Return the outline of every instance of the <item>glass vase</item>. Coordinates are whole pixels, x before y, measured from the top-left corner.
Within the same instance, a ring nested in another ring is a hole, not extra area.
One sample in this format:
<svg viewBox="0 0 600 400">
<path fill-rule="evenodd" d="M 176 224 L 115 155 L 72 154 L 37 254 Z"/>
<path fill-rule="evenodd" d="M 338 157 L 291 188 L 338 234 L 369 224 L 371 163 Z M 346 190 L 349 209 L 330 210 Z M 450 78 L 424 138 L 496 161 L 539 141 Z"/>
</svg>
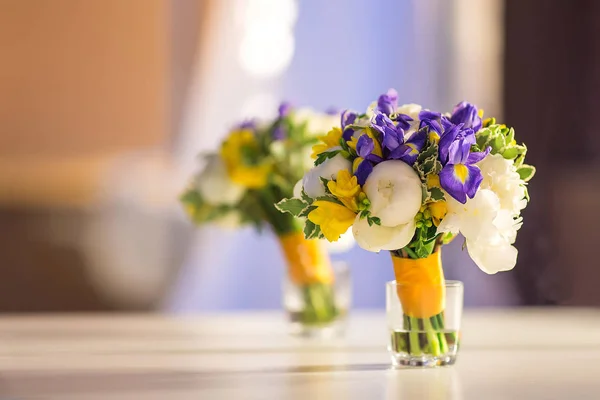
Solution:
<svg viewBox="0 0 600 400">
<path fill-rule="evenodd" d="M 393 366 L 433 367 L 454 364 L 459 347 L 460 327 L 463 304 L 463 284 L 458 281 L 444 281 L 441 266 L 441 259 L 439 251 L 423 259 L 393 258 L 396 281 L 386 283 L 386 307 L 387 323 L 390 336 L 389 350 Z"/>
<path fill-rule="evenodd" d="M 333 337 L 342 334 L 345 328 L 345 321 L 351 298 L 351 286 L 349 272 L 347 264 L 343 262 L 332 264 L 325 249 L 320 241 L 305 239 L 303 233 L 299 233 L 284 236 L 279 238 L 288 269 L 283 282 L 283 306 L 288 315 L 291 326 L 291 333 L 308 337 Z"/>
</svg>

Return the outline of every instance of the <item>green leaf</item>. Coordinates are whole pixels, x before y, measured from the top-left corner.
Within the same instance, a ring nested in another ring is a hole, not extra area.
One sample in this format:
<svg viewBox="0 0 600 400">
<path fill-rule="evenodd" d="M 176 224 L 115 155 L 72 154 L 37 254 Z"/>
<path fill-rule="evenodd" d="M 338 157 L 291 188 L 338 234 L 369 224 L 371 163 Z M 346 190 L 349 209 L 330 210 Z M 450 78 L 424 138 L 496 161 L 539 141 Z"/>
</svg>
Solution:
<svg viewBox="0 0 600 400">
<path fill-rule="evenodd" d="M 301 194 L 301 198 L 304 202 L 308 204 L 312 204 L 313 200 L 310 196 L 308 196 L 304 190 L 305 189 L 302 189 Z"/>
<path fill-rule="evenodd" d="M 431 187 L 433 188 L 429 189 L 431 199 L 437 201 L 444 200 L 444 195 L 441 189 L 436 187 Z"/>
<path fill-rule="evenodd" d="M 316 198 L 315 197 L 315 201 L 326 201 L 342 205 L 344 204 L 332 195 L 326 195 L 324 196 L 320 196 Z"/>
<path fill-rule="evenodd" d="M 507 145 L 511 145 L 514 139 L 514 129 L 512 128 L 510 128 L 506 136 L 506 141 Z"/>
<path fill-rule="evenodd" d="M 291 198 L 289 199 L 284 199 L 274 205 L 279 211 L 283 213 L 287 212 L 296 217 L 300 215 L 304 209 L 309 205 L 300 199 L 296 198 Z"/>
<path fill-rule="evenodd" d="M 536 170 L 534 166 L 523 164 L 517 169 L 517 173 L 519 173 L 520 178 L 526 182 L 528 182 L 535 174 Z"/>
<path fill-rule="evenodd" d="M 438 145 L 435 143 L 430 143 L 430 145 L 419 154 L 417 158 L 417 163 L 419 164 L 423 163 L 428 159 L 433 158 L 437 158 L 438 150 Z"/>
<path fill-rule="evenodd" d="M 317 207 L 310 205 L 304 209 L 297 217 L 302 218 L 307 218 L 311 211 L 315 210 Z"/>
<path fill-rule="evenodd" d="M 505 137 L 501 135 L 497 135 L 490 141 L 490 145 L 492 148 L 492 154 L 497 154 L 502 152 L 506 144 L 505 143 Z"/>
<path fill-rule="evenodd" d="M 308 220 L 306 220 L 303 232 L 304 232 L 305 238 L 309 239 L 314 237 L 313 236 L 315 235 L 317 226 L 312 222 Z"/>
<path fill-rule="evenodd" d="M 516 158 L 519 154 L 519 150 L 515 147 L 507 147 L 502 154 L 502 156 L 506 159 L 511 160 Z"/>
</svg>

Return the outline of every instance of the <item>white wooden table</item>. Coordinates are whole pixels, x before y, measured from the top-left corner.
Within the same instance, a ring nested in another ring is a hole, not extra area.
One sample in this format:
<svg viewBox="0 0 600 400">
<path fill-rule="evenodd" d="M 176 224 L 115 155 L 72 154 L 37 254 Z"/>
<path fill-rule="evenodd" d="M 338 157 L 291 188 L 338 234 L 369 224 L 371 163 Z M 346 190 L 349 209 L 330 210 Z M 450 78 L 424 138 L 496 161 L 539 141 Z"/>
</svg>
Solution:
<svg viewBox="0 0 600 400">
<path fill-rule="evenodd" d="M 468 310 L 463 317 L 463 341 L 457 364 L 452 367 L 425 370 L 417 369 L 392 370 L 386 349 L 387 335 L 383 312 L 355 313 L 350 322 L 348 335 L 344 340 L 312 342 L 288 336 L 282 314 L 261 313 L 206 315 L 194 317 L 174 317 L 154 315 L 53 315 L 0 317 L 0 400 L 41 399 L 195 399 L 482 399 L 600 399 L 600 310 L 564 309 Z"/>
</svg>

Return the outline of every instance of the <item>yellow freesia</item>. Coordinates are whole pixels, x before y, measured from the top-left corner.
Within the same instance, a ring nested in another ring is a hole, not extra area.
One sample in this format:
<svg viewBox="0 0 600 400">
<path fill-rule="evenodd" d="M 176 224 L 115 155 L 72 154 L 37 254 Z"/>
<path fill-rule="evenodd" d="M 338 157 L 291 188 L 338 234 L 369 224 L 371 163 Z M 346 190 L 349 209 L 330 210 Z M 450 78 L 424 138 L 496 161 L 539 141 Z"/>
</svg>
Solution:
<svg viewBox="0 0 600 400">
<path fill-rule="evenodd" d="M 346 142 L 349 147 L 356 151 L 357 142 L 358 140 L 355 136 L 351 137 L 351 140 L 347 141 Z"/>
<path fill-rule="evenodd" d="M 361 190 L 361 188 L 357 181 L 357 177 L 352 175 L 348 170 L 340 170 L 337 175 L 337 179 L 328 182 L 328 187 L 332 194 L 339 198 L 340 197 L 356 197 Z"/>
<path fill-rule="evenodd" d="M 312 152 L 311 157 L 314 159 L 320 154 L 324 152 L 333 147 L 340 145 L 340 141 L 342 134 L 341 128 L 337 127 L 334 127 L 325 135 L 317 137 L 321 143 L 315 144 L 312 148 Z"/>
<path fill-rule="evenodd" d="M 308 219 L 312 222 L 320 227 L 321 231 L 327 240 L 331 242 L 337 241 L 342 234 L 345 233 L 355 220 L 356 214 L 346 207 L 337 203 L 324 200 L 317 200 L 312 205 L 318 207 L 308 214 Z"/>
<path fill-rule="evenodd" d="M 328 182 L 327 186 L 331 193 L 335 196 L 348 208 L 354 212 L 358 211 L 357 197 L 363 191 L 357 181 L 357 177 L 352 175 L 348 170 L 340 170 L 337 175 L 337 179 Z"/>
<path fill-rule="evenodd" d="M 441 200 L 430 204 L 428 207 L 432 217 L 433 224 L 438 227 L 442 219 L 446 216 L 447 212 L 447 206 L 446 201 Z"/>
<path fill-rule="evenodd" d="M 263 163 L 255 165 L 250 165 L 244 164 L 243 153 L 245 149 L 257 150 L 258 146 L 254 132 L 248 129 L 241 129 L 232 132 L 226 140 L 222 143 L 220 154 L 225 164 L 229 176 L 232 181 L 245 187 L 253 189 L 263 188 L 267 183 L 269 175 L 272 169 L 271 165 L 267 163 Z"/>
</svg>

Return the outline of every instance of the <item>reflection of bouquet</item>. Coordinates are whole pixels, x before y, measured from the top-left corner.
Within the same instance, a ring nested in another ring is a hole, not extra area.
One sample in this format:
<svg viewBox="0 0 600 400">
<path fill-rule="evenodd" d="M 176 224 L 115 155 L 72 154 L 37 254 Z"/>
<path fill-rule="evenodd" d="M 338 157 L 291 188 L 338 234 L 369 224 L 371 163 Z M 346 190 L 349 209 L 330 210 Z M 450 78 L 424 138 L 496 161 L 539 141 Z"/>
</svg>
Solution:
<svg viewBox="0 0 600 400">
<path fill-rule="evenodd" d="M 284 198 L 292 196 L 294 185 L 312 164 L 310 156 L 311 146 L 317 142 L 317 137 L 339 120 L 339 116 L 313 113 L 307 110 L 295 110 L 283 103 L 276 119 L 267 123 L 247 121 L 234 128 L 222 143 L 218 152 L 205 157 L 206 165 L 203 171 L 195 177 L 180 198 L 191 220 L 197 224 L 212 222 L 228 225 L 252 224 L 260 230 L 267 225 L 277 235 L 288 264 L 290 278 L 302 288 L 305 298 L 304 322 L 327 322 L 335 317 L 337 313 L 331 291 L 333 277 L 329 258 L 317 240 L 305 240 L 302 231 L 302 224 L 292 216 L 280 213 L 273 205 Z"/>
<path fill-rule="evenodd" d="M 515 142 L 513 129 L 497 123 L 493 118 L 482 120 L 483 111 L 466 102 L 458 103 L 450 115 L 422 109 L 416 104 L 397 106 L 397 93 L 392 89 L 362 114 L 347 111 L 343 113 L 341 126 L 333 128 L 321 142 L 314 147 L 315 167 L 305 175 L 299 196 L 281 201 L 277 207 L 296 216 L 307 217 L 305 232 L 308 237 L 322 237 L 335 242 L 350 226 L 357 244 L 369 251 L 389 250 L 392 255 L 399 295 L 406 317 L 406 327 L 431 333 L 443 330 L 443 312 L 445 298 L 439 248 L 460 232 L 465 238 L 465 245 L 471 257 L 482 270 L 489 273 L 512 269 L 516 263 L 517 251 L 513 244 L 522 222 L 520 213 L 529 200 L 525 183 L 534 175 L 534 167 L 524 164 L 526 147 Z M 429 334 L 424 341 L 413 337 L 410 350 L 420 355 L 423 348 L 435 355 L 447 348 L 446 336 Z"/>
</svg>

